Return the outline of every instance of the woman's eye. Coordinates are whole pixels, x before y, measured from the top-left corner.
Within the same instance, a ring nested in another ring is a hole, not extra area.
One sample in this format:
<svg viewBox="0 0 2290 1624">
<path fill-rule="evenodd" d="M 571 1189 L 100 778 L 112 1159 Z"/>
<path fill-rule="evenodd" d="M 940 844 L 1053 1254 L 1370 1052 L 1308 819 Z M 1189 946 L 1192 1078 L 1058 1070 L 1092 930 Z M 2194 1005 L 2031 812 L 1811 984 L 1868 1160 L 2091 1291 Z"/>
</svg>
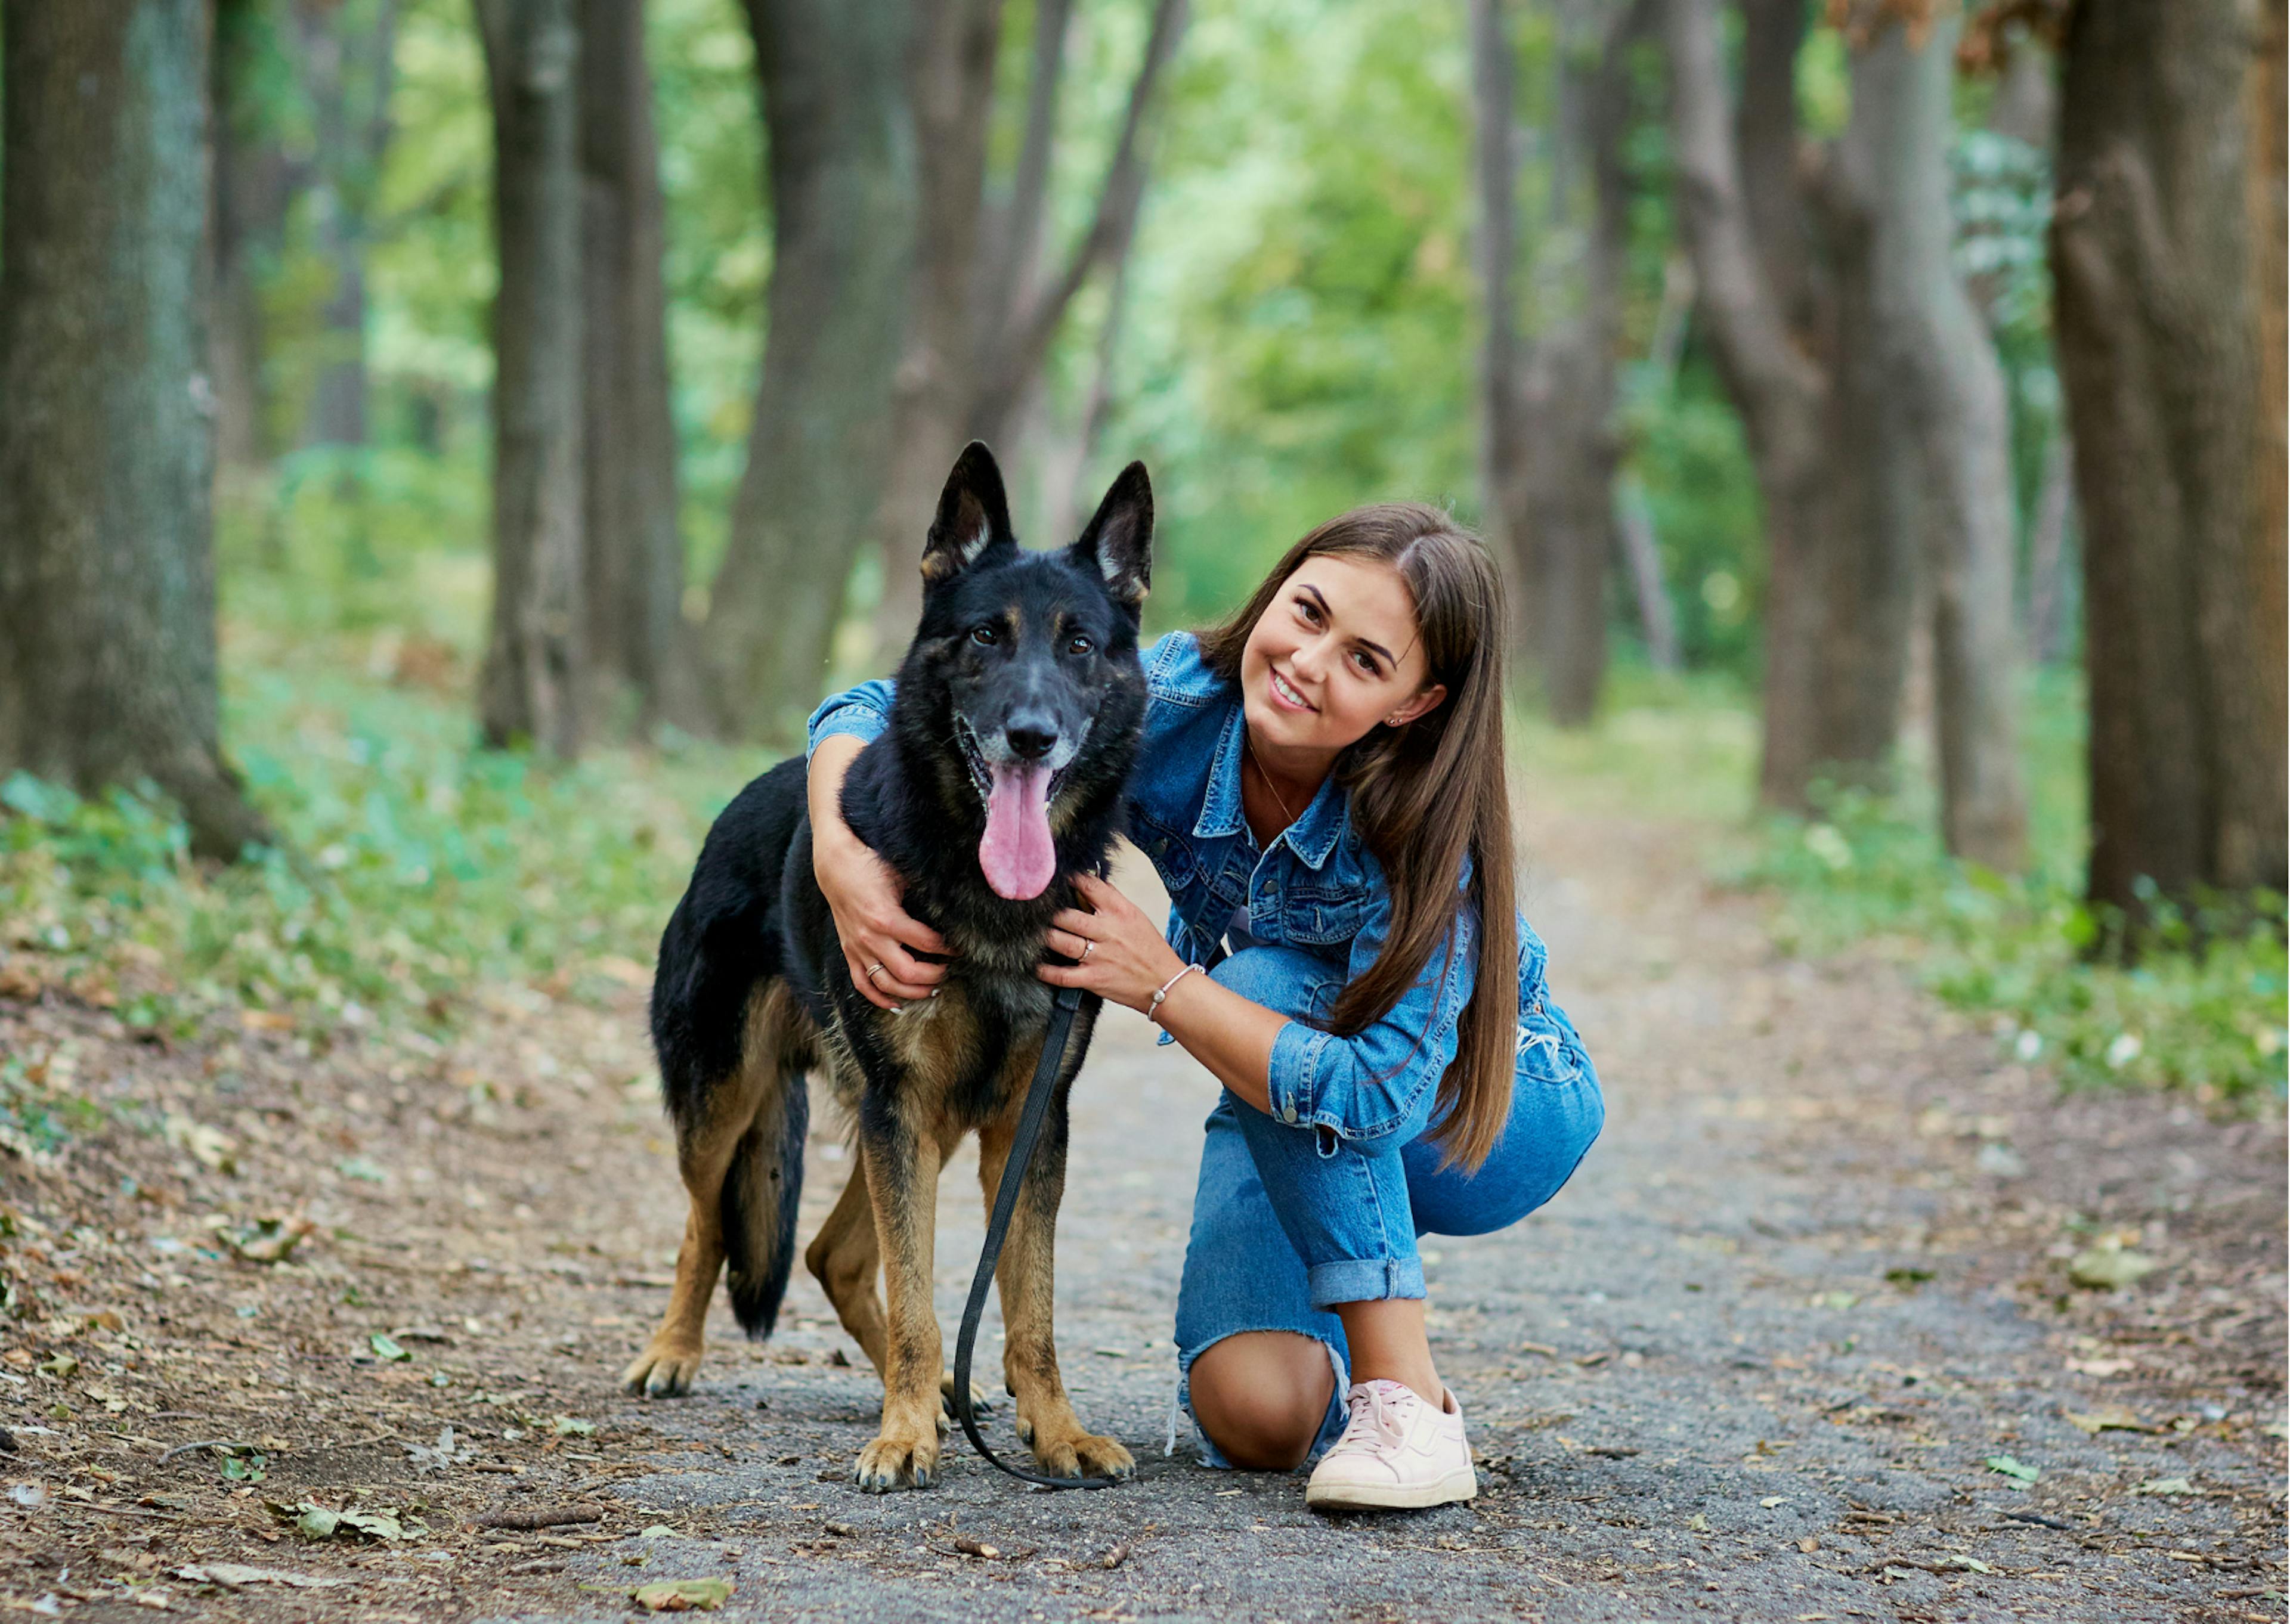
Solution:
<svg viewBox="0 0 2290 1624">
<path fill-rule="evenodd" d="M 1378 668 L 1373 657 L 1362 652 L 1356 651 L 1353 657 L 1357 666 L 1363 675 L 1373 676 L 1378 675 Z"/>
<path fill-rule="evenodd" d="M 1092 652 L 1094 647 L 1093 640 L 1085 635 L 1077 635 L 1069 641 L 1068 652 L 1076 656 L 1085 656 Z"/>
<path fill-rule="evenodd" d="M 981 646 L 991 646 L 998 642 L 998 628 L 990 623 L 982 623 L 973 628 L 971 635 L 972 642 Z"/>
</svg>

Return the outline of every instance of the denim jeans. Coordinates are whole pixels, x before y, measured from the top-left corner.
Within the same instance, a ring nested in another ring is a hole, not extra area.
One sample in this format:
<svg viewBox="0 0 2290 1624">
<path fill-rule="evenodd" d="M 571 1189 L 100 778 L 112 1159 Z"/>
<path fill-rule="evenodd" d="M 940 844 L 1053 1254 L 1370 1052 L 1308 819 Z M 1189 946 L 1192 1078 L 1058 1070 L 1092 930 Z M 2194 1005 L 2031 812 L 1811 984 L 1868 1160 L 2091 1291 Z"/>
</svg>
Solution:
<svg viewBox="0 0 2290 1624">
<path fill-rule="evenodd" d="M 1394 1132 L 1374 1138 L 1343 1137 L 1325 1127 L 1284 1123 L 1226 1092 L 1209 1116 L 1176 1314 L 1180 1403 L 1189 1412 L 1191 1363 L 1209 1346 L 1237 1332 L 1272 1330 L 1299 1332 L 1325 1345 L 1335 1379 L 1331 1404 L 1312 1452 L 1315 1458 L 1342 1431 L 1349 1362 L 1336 1303 L 1426 1295 L 1417 1236 L 1482 1235 L 1508 1227 L 1550 1199 L 1567 1180 L 1600 1130 L 1605 1112 L 1595 1072 L 1565 1013 L 1540 995 L 1521 1013 L 1510 1116 L 1499 1144 L 1477 1172 L 1441 1166 L 1442 1152 L 1427 1136 L 1435 1126 L 1436 1076 L 1413 1080 L 1409 1108 Z M 1221 961 L 1210 973 L 1223 986 L 1292 1019 L 1324 1016 L 1346 982 L 1344 964 L 1293 948 L 1253 946 Z M 1204 1432 L 1201 1456 L 1211 1466 L 1229 1465 Z"/>
</svg>

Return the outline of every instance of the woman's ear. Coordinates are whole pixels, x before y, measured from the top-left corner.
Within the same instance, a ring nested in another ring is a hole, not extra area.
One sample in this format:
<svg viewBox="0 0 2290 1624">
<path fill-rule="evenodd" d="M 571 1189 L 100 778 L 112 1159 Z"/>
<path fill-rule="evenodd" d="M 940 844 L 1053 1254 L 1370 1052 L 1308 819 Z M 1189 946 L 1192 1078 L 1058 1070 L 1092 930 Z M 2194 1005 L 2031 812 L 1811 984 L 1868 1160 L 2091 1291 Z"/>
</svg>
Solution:
<svg viewBox="0 0 2290 1624">
<path fill-rule="evenodd" d="M 1445 699 L 1448 691 L 1444 684 L 1431 684 L 1421 689 L 1405 703 L 1383 719 L 1383 724 L 1391 727 L 1402 726 L 1433 709 Z"/>
</svg>

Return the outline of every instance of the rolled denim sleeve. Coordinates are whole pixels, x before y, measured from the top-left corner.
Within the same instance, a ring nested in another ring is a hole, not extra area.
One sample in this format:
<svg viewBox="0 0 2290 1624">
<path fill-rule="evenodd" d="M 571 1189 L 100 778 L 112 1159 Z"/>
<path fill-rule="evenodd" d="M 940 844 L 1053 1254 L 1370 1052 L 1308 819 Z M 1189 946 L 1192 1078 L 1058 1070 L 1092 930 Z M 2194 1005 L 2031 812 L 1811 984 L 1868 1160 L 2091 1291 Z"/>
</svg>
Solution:
<svg viewBox="0 0 2290 1624">
<path fill-rule="evenodd" d="M 1433 949 L 1418 978 L 1385 1015 L 1356 1035 L 1342 1037 L 1292 1020 L 1277 1035 L 1269 1063 L 1269 1092 L 1273 1116 L 1285 1123 L 1329 1130 L 1346 1139 L 1373 1140 L 1427 1121 L 1437 1084 L 1456 1055 L 1458 1021 L 1472 994 L 1477 943 L 1476 914 L 1465 907 L 1446 939 Z M 1357 981 L 1380 955 L 1391 922 L 1388 897 L 1350 948 L 1347 979 Z"/>
<path fill-rule="evenodd" d="M 872 679 L 823 700 L 807 720 L 806 759 L 825 738 L 847 735 L 869 743 L 885 732 L 895 684 L 888 679 Z"/>
</svg>

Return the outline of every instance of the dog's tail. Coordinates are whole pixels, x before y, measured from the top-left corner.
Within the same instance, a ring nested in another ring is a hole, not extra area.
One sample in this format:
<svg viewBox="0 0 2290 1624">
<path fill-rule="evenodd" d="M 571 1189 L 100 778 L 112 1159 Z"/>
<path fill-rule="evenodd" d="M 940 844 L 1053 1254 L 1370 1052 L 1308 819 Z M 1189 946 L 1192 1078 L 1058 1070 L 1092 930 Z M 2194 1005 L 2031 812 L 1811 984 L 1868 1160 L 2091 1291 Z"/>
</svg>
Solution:
<svg viewBox="0 0 2290 1624">
<path fill-rule="evenodd" d="M 719 1212 L 725 1254 L 728 1296 L 739 1323 L 751 1339 L 761 1340 L 772 1332 L 789 1281 L 793 1260 L 808 1121 L 808 1097 L 805 1077 L 798 1069 L 778 1068 L 749 1128 L 737 1145 L 722 1187 Z"/>
</svg>

